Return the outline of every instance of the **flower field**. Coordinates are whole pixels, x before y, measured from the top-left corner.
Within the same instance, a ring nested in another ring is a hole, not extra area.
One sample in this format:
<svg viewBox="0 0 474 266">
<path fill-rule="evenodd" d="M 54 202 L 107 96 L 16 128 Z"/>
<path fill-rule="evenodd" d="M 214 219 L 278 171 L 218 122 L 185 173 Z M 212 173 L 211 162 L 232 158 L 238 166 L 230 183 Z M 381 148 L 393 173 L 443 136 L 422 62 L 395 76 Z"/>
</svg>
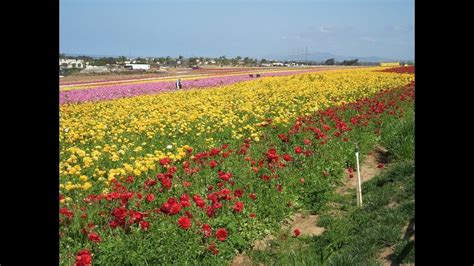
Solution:
<svg viewBox="0 0 474 266">
<path fill-rule="evenodd" d="M 137 96 L 147 94 L 152 94 L 175 90 L 175 86 L 176 78 L 158 79 L 153 79 L 122 82 L 103 82 L 98 84 L 88 85 L 83 85 L 65 86 L 60 93 L 60 104 L 69 103 L 76 103 L 90 101 L 107 100 L 119 98 Z M 235 74 L 231 75 L 222 75 L 202 77 L 183 78 L 182 82 L 184 89 L 193 88 L 203 88 L 227 85 L 235 83 L 255 79 L 246 74 Z M 316 69 L 307 69 L 307 70 L 281 71 L 269 71 L 261 73 L 261 77 L 268 77 L 285 76 L 294 74 L 319 71 Z"/>
<path fill-rule="evenodd" d="M 171 92 L 149 95 L 147 89 L 137 91 L 130 85 L 113 85 L 126 87 L 131 93 L 112 100 L 120 90 L 110 91 L 110 97 L 69 96 L 81 100 L 64 101 L 60 108 L 60 264 L 71 265 L 105 264 L 110 265 L 134 264 L 228 264 L 236 252 L 248 249 L 253 240 L 260 238 L 277 228 L 282 220 L 297 209 L 317 204 L 317 193 L 332 189 L 335 182 L 354 167 L 353 157 L 354 141 L 358 142 L 362 151 L 369 151 L 389 124 L 398 120 L 413 108 L 414 92 L 414 74 L 409 71 L 379 71 L 385 68 L 369 68 L 266 77 L 242 82 L 231 80 L 222 84 L 211 80 L 197 80 L 193 89 Z M 95 88 L 66 91 L 60 93 L 87 93 Z M 68 104 L 99 98 L 103 101 Z M 156 91 L 156 83 L 149 83 L 152 91 Z"/>
</svg>

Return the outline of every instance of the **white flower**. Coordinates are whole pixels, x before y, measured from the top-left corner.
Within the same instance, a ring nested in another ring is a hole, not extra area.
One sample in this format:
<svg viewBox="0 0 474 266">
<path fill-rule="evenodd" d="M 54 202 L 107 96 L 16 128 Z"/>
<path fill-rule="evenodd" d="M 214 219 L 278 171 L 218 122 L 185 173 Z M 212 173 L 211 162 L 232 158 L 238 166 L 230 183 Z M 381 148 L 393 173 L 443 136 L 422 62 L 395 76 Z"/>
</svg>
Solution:
<svg viewBox="0 0 474 266">
<path fill-rule="evenodd" d="M 165 148 L 170 149 L 174 148 L 173 147 L 172 145 L 169 145 Z"/>
</svg>

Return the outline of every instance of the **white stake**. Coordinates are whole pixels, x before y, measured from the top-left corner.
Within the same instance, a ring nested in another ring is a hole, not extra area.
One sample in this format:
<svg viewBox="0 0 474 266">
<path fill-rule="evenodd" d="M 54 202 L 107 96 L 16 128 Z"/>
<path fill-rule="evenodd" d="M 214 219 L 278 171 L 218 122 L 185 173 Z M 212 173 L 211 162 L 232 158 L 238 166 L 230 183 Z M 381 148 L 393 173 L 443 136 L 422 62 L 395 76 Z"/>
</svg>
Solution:
<svg viewBox="0 0 474 266">
<path fill-rule="evenodd" d="M 359 148 L 357 142 L 356 144 L 356 156 L 357 174 L 357 205 L 358 207 L 362 207 L 362 199 L 361 182 L 360 174 L 359 157 Z"/>
</svg>

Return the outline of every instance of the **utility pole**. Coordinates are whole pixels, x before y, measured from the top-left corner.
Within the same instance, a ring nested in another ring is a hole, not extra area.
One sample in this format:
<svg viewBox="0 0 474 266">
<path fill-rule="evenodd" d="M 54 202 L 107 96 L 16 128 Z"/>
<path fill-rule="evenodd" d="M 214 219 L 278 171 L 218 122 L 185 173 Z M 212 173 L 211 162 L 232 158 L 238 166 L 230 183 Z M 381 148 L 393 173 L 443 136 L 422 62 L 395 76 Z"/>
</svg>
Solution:
<svg viewBox="0 0 474 266">
<path fill-rule="evenodd" d="M 308 51 L 308 47 L 306 47 L 305 58 L 305 62 L 307 65 L 307 59 Z"/>
</svg>

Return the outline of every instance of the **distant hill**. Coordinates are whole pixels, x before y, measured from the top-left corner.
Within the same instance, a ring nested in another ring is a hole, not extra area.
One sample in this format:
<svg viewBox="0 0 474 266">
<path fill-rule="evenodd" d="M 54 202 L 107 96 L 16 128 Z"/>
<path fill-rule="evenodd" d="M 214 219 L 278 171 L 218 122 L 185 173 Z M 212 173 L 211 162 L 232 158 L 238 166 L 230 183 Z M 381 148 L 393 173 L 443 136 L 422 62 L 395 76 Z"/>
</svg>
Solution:
<svg viewBox="0 0 474 266">
<path fill-rule="evenodd" d="M 307 58 L 308 61 L 324 62 L 328 59 L 334 58 L 335 60 L 340 62 L 346 60 L 352 60 L 357 59 L 361 62 L 378 62 L 401 61 L 408 61 L 406 60 L 394 59 L 390 58 L 386 58 L 374 56 L 367 57 L 347 56 L 336 55 L 334 54 L 322 52 L 316 52 L 312 53 L 308 53 Z M 278 60 L 286 61 L 295 60 L 305 60 L 305 54 L 294 56 L 295 55 L 286 56 L 278 56 L 270 57 Z"/>
</svg>

